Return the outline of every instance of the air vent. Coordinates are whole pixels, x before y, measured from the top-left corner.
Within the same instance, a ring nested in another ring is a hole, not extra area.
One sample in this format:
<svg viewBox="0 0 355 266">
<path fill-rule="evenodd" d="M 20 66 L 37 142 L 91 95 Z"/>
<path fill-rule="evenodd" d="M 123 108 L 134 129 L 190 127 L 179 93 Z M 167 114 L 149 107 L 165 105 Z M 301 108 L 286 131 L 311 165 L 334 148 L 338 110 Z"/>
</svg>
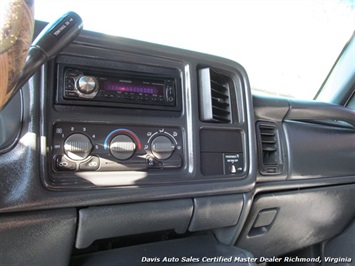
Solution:
<svg viewBox="0 0 355 266">
<path fill-rule="evenodd" d="M 281 155 L 281 151 L 279 138 L 278 131 L 276 124 L 268 122 L 258 122 L 257 124 L 259 152 L 259 169 L 261 174 L 266 175 L 276 175 L 281 173 L 282 164 Z"/>
<path fill-rule="evenodd" d="M 224 75 L 218 73 L 210 68 L 199 69 L 199 79 L 200 101 L 200 115 L 202 121 L 220 123 L 230 123 L 231 121 L 230 91 L 229 82 L 230 78 Z"/>
</svg>

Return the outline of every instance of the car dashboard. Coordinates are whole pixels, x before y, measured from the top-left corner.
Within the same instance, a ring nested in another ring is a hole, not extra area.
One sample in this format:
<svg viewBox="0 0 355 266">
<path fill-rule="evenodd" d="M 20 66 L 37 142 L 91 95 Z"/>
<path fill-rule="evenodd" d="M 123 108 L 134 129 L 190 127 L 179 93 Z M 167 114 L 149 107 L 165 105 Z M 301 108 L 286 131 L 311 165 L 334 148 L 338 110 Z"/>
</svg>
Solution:
<svg viewBox="0 0 355 266">
<path fill-rule="evenodd" d="M 330 240 L 354 224 L 355 154 L 354 112 L 349 109 L 324 103 L 310 102 L 252 95 L 246 70 L 239 64 L 230 60 L 207 54 L 91 32 L 83 31 L 77 39 L 33 76 L 14 100 L 21 103 L 21 109 L 11 107 L 11 121 L 19 121 L 11 143 L 4 148 L 0 160 L 1 179 L 0 230 L 7 244 L 1 246 L 1 256 L 7 264 L 31 262 L 40 265 L 101 265 L 114 260 L 119 265 L 128 265 L 150 262 L 172 262 L 189 263 L 228 262 L 230 257 L 235 262 L 250 264 L 323 243 L 325 248 L 320 253 L 325 256 L 335 250 Z M 36 22 L 37 33 L 46 25 L 41 22 Z M 212 260 L 222 255 L 225 261 Z M 172 261 L 162 261 L 166 257 Z"/>
</svg>

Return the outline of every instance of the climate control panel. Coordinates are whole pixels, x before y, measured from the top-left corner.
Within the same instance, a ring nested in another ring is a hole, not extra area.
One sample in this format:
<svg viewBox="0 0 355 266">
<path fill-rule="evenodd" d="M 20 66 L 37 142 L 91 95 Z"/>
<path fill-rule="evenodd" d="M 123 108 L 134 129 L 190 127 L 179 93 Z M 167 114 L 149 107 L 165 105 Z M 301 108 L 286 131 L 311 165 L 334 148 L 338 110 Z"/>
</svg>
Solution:
<svg viewBox="0 0 355 266">
<path fill-rule="evenodd" d="M 72 172 L 83 171 L 128 171 L 158 169 L 180 168 L 183 164 L 183 151 L 182 132 L 180 128 L 176 127 L 154 127 L 115 125 L 97 124 L 81 124 L 59 123 L 54 125 L 53 132 L 53 140 L 50 148 L 52 152 L 52 169 L 56 172 L 63 172 L 68 171 Z"/>
</svg>

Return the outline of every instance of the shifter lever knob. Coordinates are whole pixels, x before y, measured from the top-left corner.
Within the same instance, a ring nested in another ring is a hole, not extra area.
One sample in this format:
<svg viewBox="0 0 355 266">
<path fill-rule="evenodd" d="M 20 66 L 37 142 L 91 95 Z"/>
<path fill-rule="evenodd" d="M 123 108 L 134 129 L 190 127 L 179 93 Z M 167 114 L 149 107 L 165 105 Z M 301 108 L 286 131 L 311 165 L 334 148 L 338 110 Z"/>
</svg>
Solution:
<svg viewBox="0 0 355 266">
<path fill-rule="evenodd" d="M 46 26 L 38 36 L 32 44 L 31 49 L 40 49 L 47 58 L 45 59 L 49 60 L 59 53 L 63 49 L 70 43 L 72 42 L 74 38 L 78 35 L 83 27 L 83 23 L 81 17 L 73 11 L 67 13 L 53 23 Z"/>
<path fill-rule="evenodd" d="M 48 25 L 41 32 L 32 44 L 27 57 L 26 62 L 19 80 L 16 86 L 16 91 L 21 88 L 34 73 L 38 70 L 41 65 L 51 59 L 55 56 L 68 45 L 78 36 L 81 31 L 83 27 L 83 22 L 79 15 L 74 12 L 68 12 L 55 22 Z"/>
</svg>

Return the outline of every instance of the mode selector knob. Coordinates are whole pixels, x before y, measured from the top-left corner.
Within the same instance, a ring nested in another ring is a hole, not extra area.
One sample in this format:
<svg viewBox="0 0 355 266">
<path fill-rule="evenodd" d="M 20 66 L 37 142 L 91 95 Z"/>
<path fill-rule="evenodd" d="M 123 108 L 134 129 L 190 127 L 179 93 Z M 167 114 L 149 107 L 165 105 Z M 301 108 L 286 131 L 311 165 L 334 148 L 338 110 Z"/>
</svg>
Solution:
<svg viewBox="0 0 355 266">
<path fill-rule="evenodd" d="M 175 149 L 175 145 L 173 143 L 168 137 L 164 136 L 159 136 L 155 138 L 154 139 L 151 144 L 151 150 L 154 156 L 158 159 L 165 160 L 163 159 L 168 159 L 173 153 Z"/>
<path fill-rule="evenodd" d="M 81 76 L 77 83 L 77 89 L 82 93 L 85 95 L 96 94 L 95 92 L 97 87 L 97 82 L 96 78 L 89 76 Z"/>
<path fill-rule="evenodd" d="M 66 154 L 70 159 L 75 160 L 83 160 L 89 156 L 93 146 L 90 140 L 86 135 L 80 133 L 76 133 L 71 135 L 65 140 L 64 146 L 64 150 Z"/>
<path fill-rule="evenodd" d="M 111 154 L 116 158 L 120 160 L 125 160 L 130 158 L 134 153 L 136 148 L 136 144 L 135 143 L 129 136 L 125 135 L 117 135 L 111 140 L 110 147 Z"/>
</svg>

